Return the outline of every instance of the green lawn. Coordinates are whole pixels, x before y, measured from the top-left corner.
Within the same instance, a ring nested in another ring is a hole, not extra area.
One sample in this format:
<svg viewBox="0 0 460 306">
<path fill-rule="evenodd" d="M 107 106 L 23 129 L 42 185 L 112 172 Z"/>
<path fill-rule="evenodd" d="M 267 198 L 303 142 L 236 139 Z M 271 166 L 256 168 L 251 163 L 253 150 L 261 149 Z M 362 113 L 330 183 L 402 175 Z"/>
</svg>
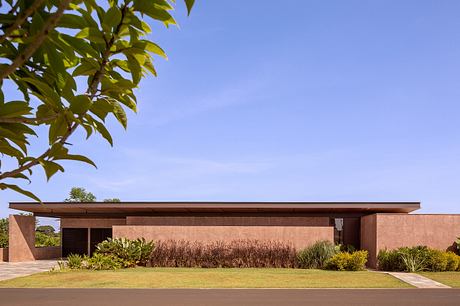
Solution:
<svg viewBox="0 0 460 306">
<path fill-rule="evenodd" d="M 346 272 L 315 270 L 291 269 L 214 269 L 192 268 L 134 268 L 114 271 L 90 271 L 86 270 L 74 271 L 47 272 L 0 282 L 0 287 L 31 287 L 72 288 L 406 288 L 410 286 L 387 274 L 366 271 L 354 272 Z"/>
<path fill-rule="evenodd" d="M 460 288 L 460 272 L 422 272 L 418 274 L 420 274 L 434 280 L 446 285 L 456 288 Z"/>
</svg>

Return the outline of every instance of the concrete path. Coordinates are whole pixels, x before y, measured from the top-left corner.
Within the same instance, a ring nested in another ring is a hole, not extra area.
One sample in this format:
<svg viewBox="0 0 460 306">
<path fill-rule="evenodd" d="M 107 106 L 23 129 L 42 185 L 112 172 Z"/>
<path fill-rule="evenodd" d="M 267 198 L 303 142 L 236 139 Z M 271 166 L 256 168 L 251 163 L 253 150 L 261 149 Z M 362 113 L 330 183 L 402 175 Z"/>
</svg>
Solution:
<svg viewBox="0 0 460 306">
<path fill-rule="evenodd" d="M 0 289 L 0 306 L 56 306 L 60 305 L 71 306 L 103 306 L 134 305 L 139 306 L 150 305 L 185 306 L 189 305 L 198 306 L 229 306 L 233 305 L 256 306 L 262 305 L 267 306 L 277 306 L 281 305 L 296 306 L 307 305 L 320 306 L 324 305 L 331 306 L 400 306 L 442 306 L 459 305 L 460 295 L 460 290 L 455 289 L 318 289 Z"/>
<path fill-rule="evenodd" d="M 41 272 L 49 271 L 53 267 L 57 266 L 57 260 L 38 260 L 37 261 L 25 262 L 0 262 L 0 281 L 28 275 Z"/>
<path fill-rule="evenodd" d="M 396 272 L 388 272 L 388 274 L 393 276 L 405 282 L 418 288 L 452 288 L 448 286 L 430 279 L 426 277 L 414 273 Z"/>
</svg>

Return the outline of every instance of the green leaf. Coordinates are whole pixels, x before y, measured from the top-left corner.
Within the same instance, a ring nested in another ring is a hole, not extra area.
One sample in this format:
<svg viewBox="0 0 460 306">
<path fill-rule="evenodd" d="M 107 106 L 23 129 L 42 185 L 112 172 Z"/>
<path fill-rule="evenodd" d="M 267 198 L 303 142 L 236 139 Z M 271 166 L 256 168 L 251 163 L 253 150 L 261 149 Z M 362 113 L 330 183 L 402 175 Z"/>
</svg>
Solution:
<svg viewBox="0 0 460 306">
<path fill-rule="evenodd" d="M 104 99 L 97 99 L 92 105 L 90 109 L 92 113 L 93 113 L 102 120 L 104 121 L 108 113 L 113 111 L 113 106 L 111 103 Z"/>
<path fill-rule="evenodd" d="M 67 154 L 65 155 L 59 156 L 59 155 L 54 157 L 54 160 L 72 160 L 84 162 L 89 164 L 97 168 L 96 164 L 90 159 L 82 155 L 79 155 Z"/>
<path fill-rule="evenodd" d="M 133 47 L 136 48 L 142 49 L 156 54 L 161 56 L 166 59 L 167 59 L 167 55 L 166 54 L 162 48 L 156 44 L 150 41 L 146 40 L 140 40 L 133 44 Z"/>
<path fill-rule="evenodd" d="M 40 160 L 39 162 L 42 166 L 44 168 L 47 179 L 49 181 L 50 178 L 58 171 L 64 172 L 64 170 L 62 166 L 52 161 Z"/>
<path fill-rule="evenodd" d="M 98 58 L 99 54 L 97 50 L 96 50 L 88 43 L 83 39 L 79 38 L 76 38 L 65 34 L 61 34 L 62 39 L 71 46 L 73 47 L 75 51 L 84 57 L 90 56 L 94 58 Z"/>
<path fill-rule="evenodd" d="M 127 117 L 125 112 L 122 106 L 118 103 L 114 103 L 113 106 L 114 108 L 113 113 L 116 118 L 124 128 L 125 130 L 127 127 Z"/>
<path fill-rule="evenodd" d="M 23 189 L 16 185 L 8 184 L 4 183 L 0 183 L 0 189 L 4 190 L 6 189 L 10 189 L 22 194 L 36 201 L 41 203 L 41 200 L 36 196 L 32 193 Z"/>
<path fill-rule="evenodd" d="M 21 116 L 30 114 L 32 109 L 27 102 L 21 101 L 11 101 L 0 105 L 0 117 L 6 118 L 19 117 Z"/>
<path fill-rule="evenodd" d="M 56 27 L 70 28 L 73 29 L 82 29 L 86 27 L 88 27 L 88 23 L 86 21 L 82 16 L 70 14 L 64 14 L 60 19 L 58 24 Z"/>
<path fill-rule="evenodd" d="M 113 28 L 117 26 L 121 21 L 122 15 L 120 9 L 115 6 L 113 6 L 107 11 L 103 19 L 103 24 L 107 25 L 109 27 Z"/>
<path fill-rule="evenodd" d="M 33 85 L 39 90 L 38 94 L 44 99 L 44 102 L 48 102 L 50 105 L 55 106 L 55 107 L 60 109 L 62 107 L 61 103 L 60 98 L 56 92 L 47 84 L 37 79 L 29 78 L 22 78 L 21 80 L 28 83 Z M 33 92 L 37 93 L 36 92 L 35 89 Z"/>
<path fill-rule="evenodd" d="M 106 128 L 103 123 L 96 121 L 95 122 L 96 126 L 96 130 L 109 142 L 112 147 L 113 145 L 113 141 L 111 136 L 109 132 Z"/>
<path fill-rule="evenodd" d="M 83 29 L 74 37 L 79 38 L 85 38 L 90 41 L 96 43 L 105 43 L 105 41 L 103 37 L 103 33 L 98 29 L 91 27 L 92 28 L 88 27 Z"/>
<path fill-rule="evenodd" d="M 81 115 L 87 112 L 91 105 L 91 101 L 89 97 L 86 95 L 77 95 L 70 100 L 70 109 L 73 113 Z"/>
<path fill-rule="evenodd" d="M 49 143 L 51 144 L 55 142 L 58 138 L 66 134 L 68 130 L 68 125 L 65 116 L 65 114 L 61 114 L 55 121 L 50 124 L 49 133 Z"/>
<path fill-rule="evenodd" d="M 187 12 L 189 16 L 190 14 L 194 4 L 195 0 L 185 0 L 186 5 L 187 9 Z"/>
<path fill-rule="evenodd" d="M 158 5 L 156 5 L 153 1 L 147 0 L 134 0 L 134 10 L 142 13 L 156 20 L 162 21 L 167 27 L 170 24 L 176 24 L 175 20 L 174 19 L 167 11 L 167 10 Z"/>
</svg>

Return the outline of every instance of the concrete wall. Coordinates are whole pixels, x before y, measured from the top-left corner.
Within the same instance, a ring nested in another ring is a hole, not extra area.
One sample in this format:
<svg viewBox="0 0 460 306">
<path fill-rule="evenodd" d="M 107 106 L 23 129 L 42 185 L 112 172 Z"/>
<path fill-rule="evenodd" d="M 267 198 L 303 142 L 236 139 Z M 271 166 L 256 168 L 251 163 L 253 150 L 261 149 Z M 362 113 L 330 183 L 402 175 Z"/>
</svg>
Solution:
<svg viewBox="0 0 460 306">
<path fill-rule="evenodd" d="M 60 228 L 109 228 L 115 225 L 126 225 L 126 219 L 122 218 L 115 219 L 111 218 L 62 218 L 60 224 Z"/>
<path fill-rule="evenodd" d="M 35 216 L 11 215 L 9 217 L 9 236 L 8 261 L 13 262 L 31 261 L 45 259 L 52 259 L 61 257 L 61 247 L 35 247 Z"/>
<path fill-rule="evenodd" d="M 410 246 L 425 245 L 429 247 L 442 250 L 446 250 L 452 248 L 457 237 L 460 236 L 460 215 L 442 215 L 402 214 L 377 214 L 375 215 L 363 217 L 361 226 L 362 234 L 361 242 L 365 245 L 370 254 L 369 263 L 371 267 L 375 267 L 378 251 L 384 249 L 393 249 L 405 246 Z M 375 217 L 375 222 L 371 220 Z M 371 237 L 375 234 L 375 238 Z"/>
<path fill-rule="evenodd" d="M 9 218 L 9 261 L 13 262 L 30 261 L 35 260 L 33 251 L 35 247 L 35 217 L 31 216 L 15 215 L 10 215 Z"/>
<path fill-rule="evenodd" d="M 134 216 L 126 218 L 126 225 L 157 225 L 164 226 L 168 225 L 191 226 L 329 226 L 329 217 L 295 217 L 249 216 L 170 216 L 166 217 L 158 216 L 141 217 Z"/>
<path fill-rule="evenodd" d="M 0 248 L 0 262 L 4 261 L 8 261 L 8 248 Z"/>
<path fill-rule="evenodd" d="M 326 240 L 333 241 L 333 227 L 312 226 L 314 227 L 302 226 L 156 226 L 128 225 L 126 226 L 113 226 L 113 237 L 123 237 L 133 239 L 143 237 L 147 240 L 169 240 L 167 239 L 210 242 L 219 240 L 228 241 L 239 239 L 247 239 L 268 240 L 281 241 L 292 245 L 298 249 L 308 246 L 319 240 Z"/>
<path fill-rule="evenodd" d="M 361 217 L 361 228 L 360 239 L 361 249 L 368 250 L 369 254 L 368 263 L 367 263 L 369 267 L 376 267 L 376 246 L 377 230 L 376 225 L 377 215 L 373 214 L 375 215 L 370 215 Z"/>
<path fill-rule="evenodd" d="M 62 247 L 59 246 L 55 247 L 38 247 L 34 248 L 34 256 L 35 260 L 53 259 L 60 258 L 61 256 L 61 248 Z"/>
</svg>

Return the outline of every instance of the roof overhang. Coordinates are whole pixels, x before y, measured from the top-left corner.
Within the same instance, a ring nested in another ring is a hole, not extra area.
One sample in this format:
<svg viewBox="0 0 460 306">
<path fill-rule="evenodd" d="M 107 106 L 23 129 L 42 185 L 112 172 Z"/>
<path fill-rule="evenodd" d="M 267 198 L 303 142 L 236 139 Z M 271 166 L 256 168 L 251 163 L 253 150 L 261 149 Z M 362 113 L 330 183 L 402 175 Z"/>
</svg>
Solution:
<svg viewBox="0 0 460 306">
<path fill-rule="evenodd" d="M 75 202 L 47 202 L 43 203 L 31 202 L 10 202 L 9 207 L 13 209 L 32 213 L 37 216 L 50 217 L 111 217 L 142 216 L 151 214 L 168 213 L 231 213 L 260 212 L 297 213 L 362 213 L 366 214 L 379 213 L 410 213 L 420 208 L 420 202 L 91 202 L 87 203 Z"/>
</svg>

